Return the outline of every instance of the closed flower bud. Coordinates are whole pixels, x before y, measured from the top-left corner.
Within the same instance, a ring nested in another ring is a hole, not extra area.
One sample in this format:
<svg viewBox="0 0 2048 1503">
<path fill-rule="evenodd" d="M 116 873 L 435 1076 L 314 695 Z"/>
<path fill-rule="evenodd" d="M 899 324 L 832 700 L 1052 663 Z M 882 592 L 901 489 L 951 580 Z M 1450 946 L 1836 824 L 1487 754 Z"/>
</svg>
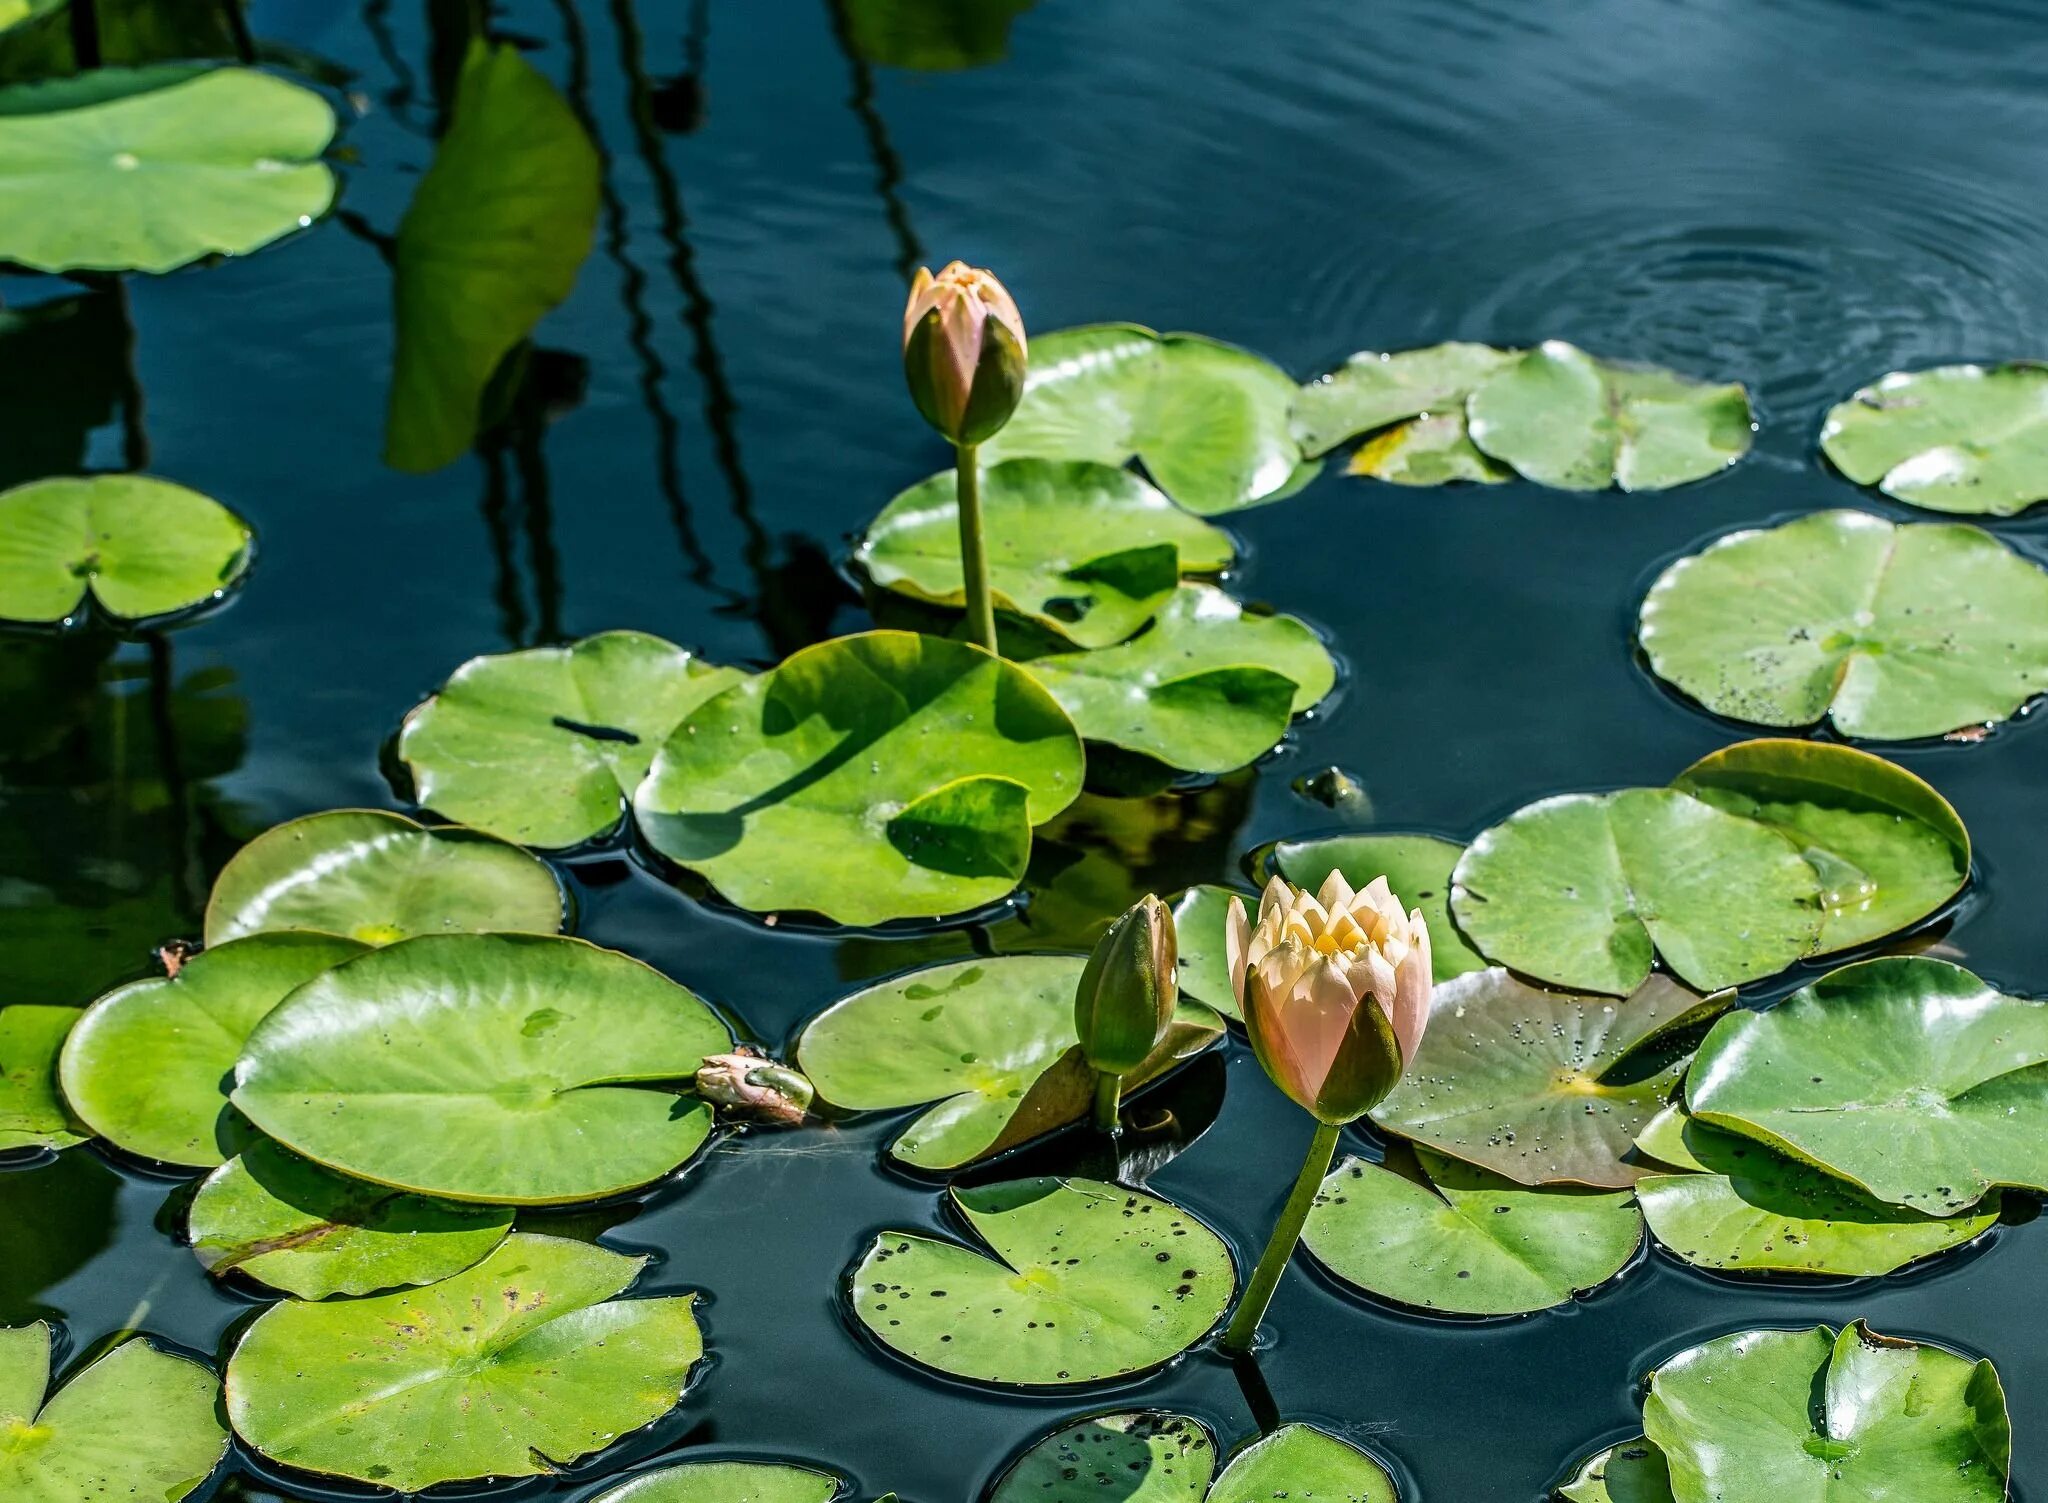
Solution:
<svg viewBox="0 0 2048 1503">
<path fill-rule="evenodd" d="M 791 1125 L 802 1123 L 815 1095 L 809 1080 L 798 1072 L 745 1049 L 736 1052 L 705 1057 L 695 1079 L 695 1088 L 701 1098 L 725 1109 L 727 1115 L 747 1121 Z"/>
<path fill-rule="evenodd" d="M 1111 924 L 1089 958 L 1076 993 L 1075 1022 L 1084 1058 L 1095 1071 L 1120 1076 L 1136 1070 L 1163 1038 L 1177 1006 L 1177 939 L 1172 912 L 1158 897 L 1149 894 Z"/>
<path fill-rule="evenodd" d="M 918 270 L 905 312 L 903 357 L 908 384 L 919 411 L 936 430 L 958 445 L 978 445 L 1004 427 L 1022 398 L 1027 362 L 1027 343 L 1023 321 L 1009 293 L 991 273 L 954 261 L 935 278 L 926 268 Z"/>
</svg>

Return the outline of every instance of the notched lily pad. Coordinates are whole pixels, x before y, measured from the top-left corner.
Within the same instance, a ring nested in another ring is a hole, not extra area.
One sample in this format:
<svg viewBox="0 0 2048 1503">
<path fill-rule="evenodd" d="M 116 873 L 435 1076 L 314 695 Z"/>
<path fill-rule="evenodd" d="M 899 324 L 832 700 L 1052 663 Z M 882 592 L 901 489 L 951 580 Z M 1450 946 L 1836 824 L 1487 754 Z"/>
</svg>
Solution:
<svg viewBox="0 0 2048 1503">
<path fill-rule="evenodd" d="M 1295 885 L 1316 892 L 1332 870 L 1340 870 L 1356 890 L 1382 874 L 1405 908 L 1421 909 L 1430 932 L 1434 979 L 1440 981 L 1487 966 L 1485 959 L 1467 943 L 1450 918 L 1453 870 L 1467 847 L 1432 835 L 1373 833 L 1280 841 L 1263 854 L 1259 865 L 1269 866 Z"/>
<path fill-rule="evenodd" d="M 1284 1498 L 1306 1503 L 1397 1503 L 1397 1489 L 1386 1469 L 1366 1452 L 1311 1426 L 1297 1423 L 1284 1425 L 1257 1440 L 1234 1455 L 1209 1493 L 1208 1503 L 1270 1503 Z"/>
<path fill-rule="evenodd" d="M 780 1463 L 723 1460 L 689 1462 L 648 1472 L 594 1496 L 589 1503 L 831 1503 L 844 1486 L 840 1477 L 802 1466 Z"/>
<path fill-rule="evenodd" d="M 1641 1437 L 1605 1449 L 1586 1460 L 1556 1491 L 1555 1497 L 1570 1503 L 1673 1503 L 1668 1468 L 1660 1451 Z"/>
<path fill-rule="evenodd" d="M 89 596 L 111 617 L 128 622 L 164 617 L 214 601 L 234 587 L 248 567 L 252 534 L 247 523 L 216 501 L 179 485 L 142 475 L 110 474 L 33 481 L 0 494 L 0 618 L 36 623 L 58 623 L 78 613 Z"/>
<path fill-rule="evenodd" d="M 1033 1444 L 1006 1471 L 989 1496 L 988 1503 L 1203 1503 L 1215 1468 L 1215 1444 L 1204 1426 L 1187 1416 L 1160 1410 L 1136 1410 L 1094 1415 L 1066 1425 Z"/>
<path fill-rule="evenodd" d="M 1819 440 L 1826 456 L 1847 478 L 1913 504 L 1945 512 L 2010 516 L 2048 497 L 2048 367 L 2030 360 L 1993 366 L 1962 364 L 1914 372 L 1892 372 L 1829 411 Z"/>
<path fill-rule="evenodd" d="M 0 1154 L 29 1149 L 63 1149 L 84 1142 L 90 1135 L 66 1106 L 58 1086 L 56 1067 L 60 1050 L 80 1011 L 69 1007 L 17 1004 L 0 1009 Z"/>
</svg>

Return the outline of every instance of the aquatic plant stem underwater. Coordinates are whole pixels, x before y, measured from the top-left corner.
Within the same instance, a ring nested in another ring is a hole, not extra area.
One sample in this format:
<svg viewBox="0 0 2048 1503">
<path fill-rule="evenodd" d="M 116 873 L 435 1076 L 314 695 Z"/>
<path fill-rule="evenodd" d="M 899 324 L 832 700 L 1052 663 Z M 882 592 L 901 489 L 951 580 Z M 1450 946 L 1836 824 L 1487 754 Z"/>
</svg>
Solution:
<svg viewBox="0 0 2048 1503">
<path fill-rule="evenodd" d="M 980 496 L 979 444 L 963 443 L 956 445 L 956 485 L 960 548 L 968 626 L 972 640 L 993 654 L 999 654 L 989 581 Z"/>
<path fill-rule="evenodd" d="M 1227 1355 L 1249 1354 L 1266 1310 L 1289 1263 L 1322 1182 L 1329 1173 L 1341 1129 L 1339 1124 L 1318 1121 L 1305 1160 L 1273 1231 L 1229 1323 L 1220 1346 Z"/>
</svg>

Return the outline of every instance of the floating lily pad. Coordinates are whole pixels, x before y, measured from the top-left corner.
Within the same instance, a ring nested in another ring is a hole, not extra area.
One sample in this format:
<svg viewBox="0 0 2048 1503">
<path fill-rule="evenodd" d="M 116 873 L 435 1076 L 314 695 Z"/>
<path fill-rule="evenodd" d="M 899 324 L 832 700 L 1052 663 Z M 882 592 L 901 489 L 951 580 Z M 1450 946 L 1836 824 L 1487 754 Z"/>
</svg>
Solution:
<svg viewBox="0 0 2048 1503">
<path fill-rule="evenodd" d="M 988 1503 L 1203 1503 L 1215 1466 L 1215 1445 L 1204 1425 L 1186 1416 L 1157 1409 L 1095 1415 L 1067 1425 L 1038 1441 L 1013 1463 L 989 1495 Z"/>
<path fill-rule="evenodd" d="M 1643 1437 L 1608 1448 L 1587 1460 L 1555 1494 L 1569 1503 L 1673 1503 L 1668 1468 L 1661 1453 Z"/>
<path fill-rule="evenodd" d="M 362 946 L 340 937 L 300 934 L 257 935 L 202 952 L 185 963 L 176 976 L 139 981 L 110 992 L 87 1009 L 72 1030 L 60 1055 L 60 1082 L 72 1110 L 96 1134 L 129 1153 L 170 1164 L 208 1168 L 219 1165 L 235 1148 L 228 1113 L 227 1082 L 252 1029 L 290 993 L 326 970 L 362 952 Z"/>
<path fill-rule="evenodd" d="M 1885 957 L 1842 967 L 1766 1012 L 1740 1012 L 1718 1021 L 1703 1043 L 1685 1084 L 1688 1110 L 1706 1123 L 1755 1138 L 1860 1186 L 1884 1202 L 1946 1217 L 1977 1204 L 1994 1185 L 2048 1190 L 2048 1004 L 2000 994 L 1961 967 L 1927 957 Z"/>
<path fill-rule="evenodd" d="M 206 940 L 211 946 L 259 932 L 306 931 L 335 934 L 379 946 L 423 934 L 499 931 L 555 933 L 562 927 L 565 900 L 558 877 L 546 863 L 515 846 L 464 828 L 428 828 L 398 814 L 373 810 L 338 810 L 308 816 L 276 826 L 242 848 L 217 877 L 206 913 Z"/>
<path fill-rule="evenodd" d="M 1304 458 L 1290 430 L 1288 413 L 1297 388 L 1283 371 L 1247 351 L 1194 334 L 1160 334 L 1135 325 L 1106 323 L 1033 336 L 1025 397 L 1007 426 L 982 448 L 985 461 L 1022 457 L 1085 459 L 1119 466 L 1136 457 L 1157 486 L 1193 513 L 1212 515 L 1280 499 L 1311 480 L 1319 465 Z"/>
<path fill-rule="evenodd" d="M 1385 1468 L 1364 1451 L 1306 1424 L 1285 1424 L 1234 1455 L 1209 1494 L 1208 1503 L 1265 1503 L 1285 1499 L 1308 1503 L 1397 1503 L 1397 1488 Z"/>
<path fill-rule="evenodd" d="M 1870 1503 L 1910 1499 L 1914 1503 L 2003 1503 L 2008 1494 L 2011 1436 L 2004 1395 L 1993 1367 L 1930 1346 L 1879 1336 L 1859 1321 L 1837 1333 L 1825 1326 L 1793 1331 L 1755 1330 L 1718 1338 L 1676 1355 L 1653 1373 L 1644 1406 L 1645 1430 L 1669 1464 L 1672 1494 L 1682 1503 L 1704 1503 L 1713 1499 L 1772 1499 L 1784 1503 Z"/>
<path fill-rule="evenodd" d="M 1755 425 L 1743 386 L 1701 383 L 1667 370 L 1600 361 L 1568 343 L 1552 340 L 1526 352 L 1472 389 L 1466 408 L 1471 438 L 1480 450 L 1537 483 L 1564 489 L 1646 491 L 1668 488 L 1714 474 L 1748 453 Z"/>
<path fill-rule="evenodd" d="M 841 637 L 801 650 L 768 672 L 726 691 L 684 719 L 665 743 L 634 803 L 640 828 L 659 854 L 709 880 L 727 900 L 753 911 L 810 910 L 847 925 L 964 912 L 1007 896 L 1025 873 L 1033 827 L 1065 808 L 1080 791 L 1084 753 L 1069 717 L 1030 673 L 967 644 L 904 632 L 878 631 Z"/>
<path fill-rule="evenodd" d="M 56 1063 L 65 1039 L 80 1014 L 76 1008 L 19 1004 L 0 1009 L 0 1153 L 26 1149 L 62 1149 L 83 1142 L 88 1135 L 66 1107 L 58 1088 Z"/>
<path fill-rule="evenodd" d="M 435 1282 L 471 1267 L 494 1249 L 512 1227 L 510 1210 L 436 1202 L 332 1173 L 257 1138 L 202 1183 L 189 1210 L 190 1241 L 203 1267 L 218 1277 L 234 1271 L 305 1300 Z"/>
<path fill-rule="evenodd" d="M 1496 483 L 1513 478 L 1513 470 L 1484 454 L 1470 441 L 1465 412 L 1466 399 L 1475 384 L 1517 360 L 1519 353 L 1477 344 L 1455 342 L 1397 353 L 1360 352 L 1330 376 L 1300 388 L 1292 409 L 1292 428 L 1306 455 L 1318 457 L 1353 437 L 1374 434 L 1354 455 L 1347 472 L 1408 485 L 1436 485 L 1456 481 Z"/>
<path fill-rule="evenodd" d="M 1294 885 L 1316 892 L 1332 870 L 1341 870 L 1353 887 L 1361 889 L 1377 876 L 1385 875 L 1392 891 L 1405 907 L 1422 911 L 1430 933 L 1433 974 L 1437 981 L 1486 967 L 1486 961 L 1466 941 L 1451 920 L 1449 904 L 1453 870 L 1466 848 L 1458 843 L 1427 835 L 1374 833 L 1277 842 L 1268 856 L 1272 868 Z"/>
<path fill-rule="evenodd" d="M 596 1199 L 651 1183 L 691 1158 L 711 1131 L 711 1108 L 656 1085 L 691 1079 L 704 1057 L 730 1048 L 730 1032 L 694 994 L 634 959 L 577 940 L 525 935 L 453 935 L 411 939 L 367 954 L 300 989 L 252 1033 L 235 1069 L 234 1103 L 256 1125 L 301 1155 L 347 1174 L 413 1193 L 495 1205 L 559 1204 Z"/>
<path fill-rule="evenodd" d="M 1172 905 L 1177 937 L 1179 991 L 1231 1019 L 1241 1017 L 1227 963 L 1226 931 L 1229 900 L 1234 896 L 1243 899 L 1249 912 L 1256 912 L 1257 895 L 1240 893 L 1224 887 L 1205 884 L 1188 889 Z"/>
<path fill-rule="evenodd" d="M 567 1239 L 515 1233 L 475 1267 L 431 1286 L 346 1302 L 282 1302 L 258 1318 L 235 1349 L 226 1374 L 227 1409 L 238 1435 L 270 1459 L 304 1470 L 374 1483 L 408 1494 L 445 1481 L 542 1475 L 603 1447 L 674 1408 L 703 1349 L 691 1296 L 617 1300 L 647 1261 Z"/>
<path fill-rule="evenodd" d="M 1458 411 L 1421 417 L 1396 425 L 1361 444 L 1346 466 L 1346 473 L 1401 485 L 1424 487 L 1454 483 L 1499 484 L 1515 478 L 1514 470 L 1481 452 L 1472 441 L 1462 407 Z"/>
<path fill-rule="evenodd" d="M 1630 1261 L 1643 1239 L 1643 1219 L 1626 1191 L 1609 1193 L 1573 1188 L 1531 1188 L 1476 1167 L 1419 1149 L 1415 1176 L 1352 1156 L 1326 1177 L 1303 1234 L 1310 1251 L 1339 1279 L 1401 1304 L 1454 1314 L 1490 1316 L 1524 1313 L 1564 1303 L 1612 1278 Z"/>
<path fill-rule="evenodd" d="M 1008 956 L 932 966 L 862 990 L 834 1004 L 806 1026 L 799 1044 L 799 1066 L 829 1104 L 851 1110 L 885 1110 L 937 1102 L 892 1143 L 891 1156 L 924 1170 L 950 1169 L 998 1154 L 1090 1114 L 1096 1077 L 1080 1055 L 1074 1020 L 1075 993 L 1085 961 L 1080 956 Z M 1224 1031 L 1220 1019 L 1200 1005 L 1184 1005 L 1153 1055 L 1124 1081 L 1133 1090 L 1214 1043 Z"/>
<path fill-rule="evenodd" d="M 69 1379 L 45 1403 L 41 1403 L 51 1370 L 51 1330 L 47 1324 L 0 1330 L 0 1495 L 15 1503 L 82 1503 L 89 1499 L 142 1498 L 177 1503 L 205 1483 L 226 1453 L 229 1438 L 214 1414 L 221 1382 L 199 1363 L 157 1351 L 146 1340 L 127 1340 Z"/>
<path fill-rule="evenodd" d="M 39 623 L 59 623 L 80 610 L 89 594 L 111 617 L 131 621 L 170 615 L 219 598 L 239 581 L 249 562 L 251 531 L 241 519 L 220 504 L 192 490 L 147 476 L 113 474 L 34 481 L 0 495 L 0 618 Z"/>
<path fill-rule="evenodd" d="M 1191 772 L 1221 773 L 1248 764 L 1278 744 L 1293 716 L 1315 707 L 1335 685 L 1335 665 L 1316 634 L 1292 616 L 1258 616 L 1213 585 L 1183 584 L 1144 631 L 1128 642 L 1091 652 L 1060 653 L 1036 659 L 1028 666 L 1071 717 L 1085 739 L 1117 746 Z"/>
<path fill-rule="evenodd" d="M 950 1192 L 955 1206 L 994 1256 L 912 1231 L 880 1233 L 848 1278 L 854 1313 L 881 1343 L 932 1369 L 982 1382 L 1023 1386 L 1077 1384 L 1119 1377 L 1157 1367 L 1202 1338 L 1223 1314 L 1236 1288 L 1231 1254 L 1219 1237 L 1174 1204 L 1139 1191 L 1085 1179 L 1035 1179 Z"/>
<path fill-rule="evenodd" d="M 1820 445 L 1831 462 L 1850 479 L 1916 505 L 1952 513 L 2015 515 L 2048 495 L 2048 368 L 2033 361 L 1990 366 L 1967 364 L 1888 374 L 1829 411 L 1822 429 Z"/>
<path fill-rule="evenodd" d="M 688 1462 L 643 1474 L 594 1496 L 589 1503 L 831 1503 L 843 1486 L 840 1478 L 811 1468 L 779 1463 L 736 1461 Z"/>
<path fill-rule="evenodd" d="M 438 692 L 409 713 L 397 743 L 420 803 L 455 821 L 520 844 L 553 849 L 576 846 L 614 830 L 667 734 L 695 708 L 746 677 L 740 670 L 709 665 L 680 647 L 644 633 L 612 630 L 567 645 L 472 658 L 457 669 Z"/>
<path fill-rule="evenodd" d="M 1786 834 L 1671 789 L 1630 789 L 1607 795 L 1562 795 L 1530 804 L 1478 836 L 1456 866 L 1451 906 L 1458 925 L 1482 953 L 1495 962 L 1560 986 L 1624 995 L 1642 985 L 1658 955 L 1682 978 L 1700 989 L 1717 989 L 1775 974 L 1816 949 L 1824 911 L 1820 878 Z"/>
<path fill-rule="evenodd" d="M 1672 1034 L 1706 1021 L 1727 1006 L 1728 997 L 1700 997 L 1659 974 L 1626 999 L 1541 991 L 1496 968 L 1456 977 L 1436 987 L 1424 1042 L 1406 1075 L 1372 1117 L 1382 1128 L 1525 1185 L 1571 1183 L 1602 1187 L 1626 1187 L 1654 1168 L 1630 1161 L 1636 1136 L 1669 1100 L 1682 1070 L 1662 1057 Z"/>
<path fill-rule="evenodd" d="M 211 254 L 243 255 L 304 226 L 327 211 L 336 190 L 332 172 L 318 160 L 336 128 L 332 110 L 321 96 L 278 77 L 244 68 L 103 69 L 80 78 L 12 86 L 0 91 L 0 258 L 45 271 L 81 270 L 167 272 Z"/>
<path fill-rule="evenodd" d="M 1086 649 L 1122 642 L 1147 623 L 1172 594 L 1184 573 L 1213 574 L 1229 565 L 1236 551 L 1228 534 L 1183 510 L 1130 471 L 1098 462 L 1019 459 L 984 467 L 982 502 L 991 591 L 997 608 L 1021 615 Z M 954 470 L 946 470 L 897 496 L 871 524 L 854 558 L 877 584 L 921 600 L 964 606 Z"/>
</svg>

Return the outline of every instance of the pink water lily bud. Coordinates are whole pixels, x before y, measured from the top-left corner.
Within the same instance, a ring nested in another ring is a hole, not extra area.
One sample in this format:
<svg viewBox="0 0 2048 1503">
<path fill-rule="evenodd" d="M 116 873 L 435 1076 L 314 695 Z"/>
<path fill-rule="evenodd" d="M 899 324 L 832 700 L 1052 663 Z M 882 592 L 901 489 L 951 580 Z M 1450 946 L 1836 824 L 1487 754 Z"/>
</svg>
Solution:
<svg viewBox="0 0 2048 1503">
<path fill-rule="evenodd" d="M 804 1075 L 745 1048 L 729 1053 L 705 1057 L 695 1079 L 696 1092 L 705 1100 L 725 1109 L 725 1115 L 755 1122 L 794 1125 L 803 1122 L 814 1097 L 814 1088 Z"/>
<path fill-rule="evenodd" d="M 907 382 L 920 412 L 933 427 L 957 445 L 978 445 L 1002 428 L 1016 408 L 1023 392 L 1027 360 L 1026 330 L 1014 300 L 992 273 L 954 261 L 935 278 L 927 268 L 918 270 L 905 312 L 903 353 Z"/>
<path fill-rule="evenodd" d="M 1314 896 L 1275 876 L 1261 895 L 1257 922 L 1248 919 L 1242 900 L 1231 901 L 1226 932 L 1226 960 L 1253 1049 L 1263 1068 L 1288 1096 L 1326 1124 L 1354 1121 L 1386 1097 L 1416 1054 L 1427 1022 L 1433 986 L 1430 937 L 1420 910 L 1403 911 L 1383 875 L 1357 891 L 1334 870 Z"/>
</svg>

